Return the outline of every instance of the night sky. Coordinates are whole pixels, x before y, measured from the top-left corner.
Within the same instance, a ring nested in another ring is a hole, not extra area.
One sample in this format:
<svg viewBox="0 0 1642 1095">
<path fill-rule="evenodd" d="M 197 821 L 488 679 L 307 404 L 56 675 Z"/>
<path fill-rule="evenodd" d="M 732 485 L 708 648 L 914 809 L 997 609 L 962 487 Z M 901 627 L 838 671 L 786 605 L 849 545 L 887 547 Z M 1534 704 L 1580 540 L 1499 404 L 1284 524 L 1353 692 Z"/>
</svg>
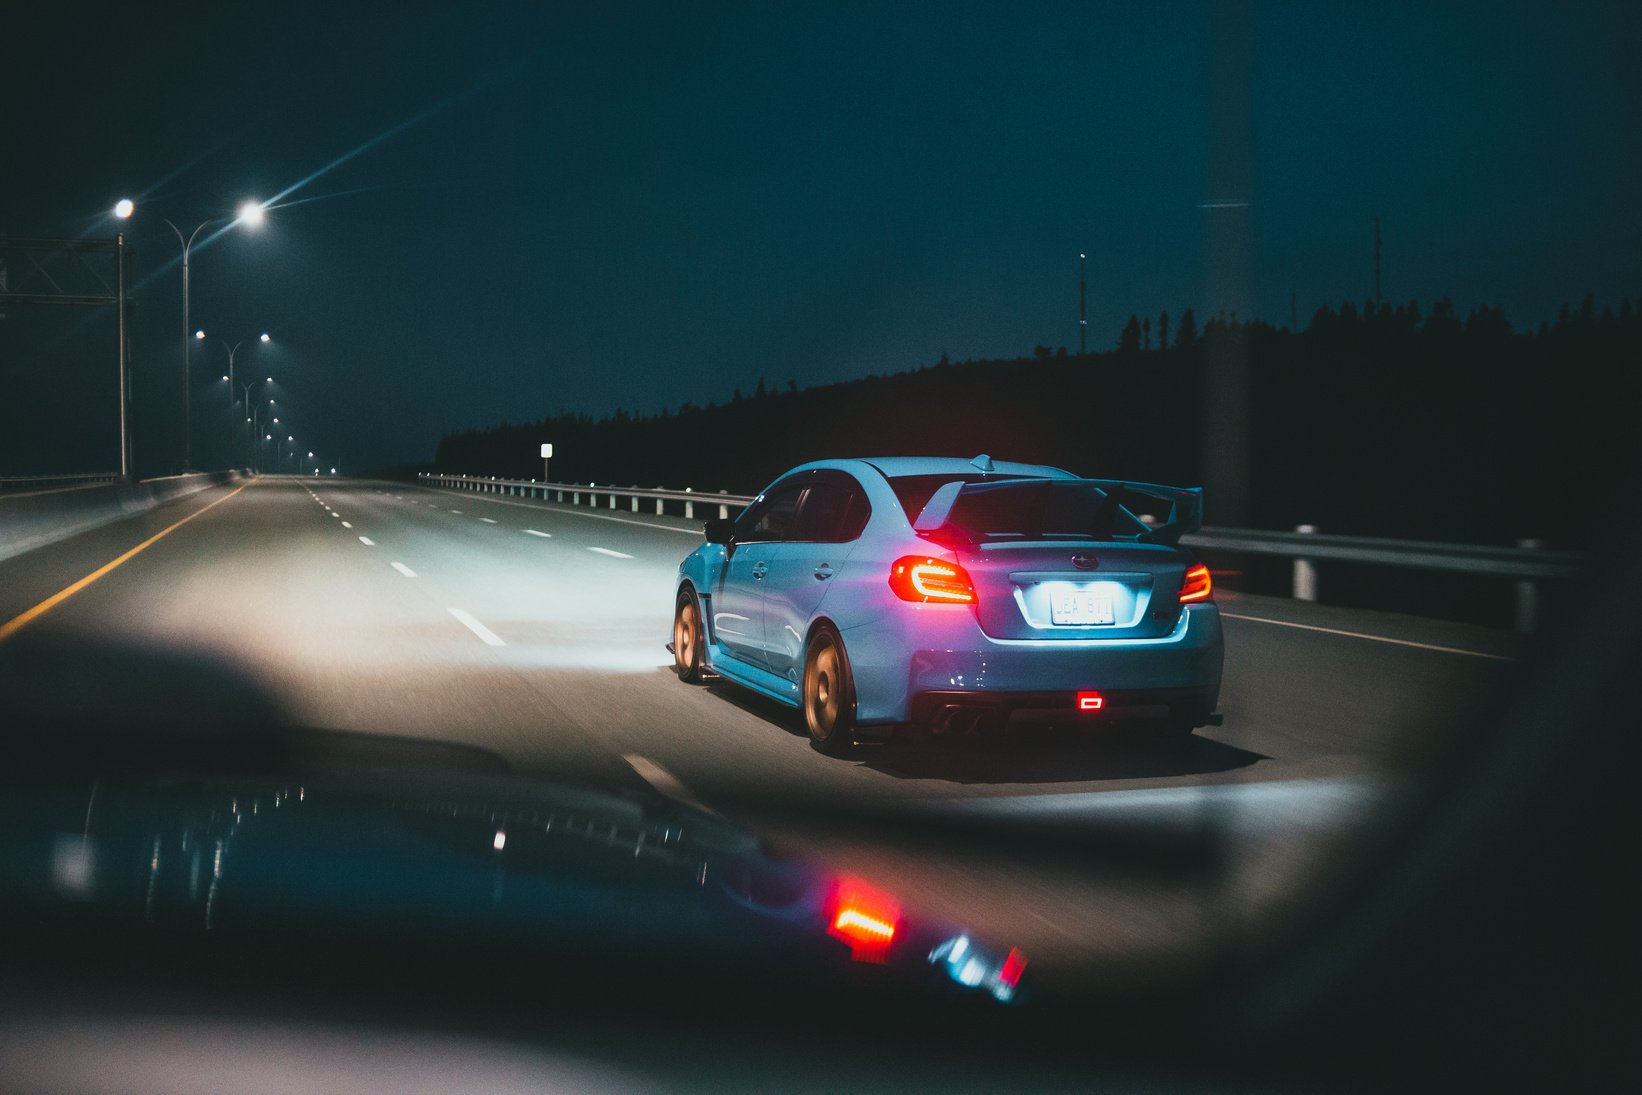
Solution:
<svg viewBox="0 0 1642 1095">
<path fill-rule="evenodd" d="M 1077 348 L 1078 252 L 1089 253 L 1090 349 L 1110 348 L 1129 313 L 1232 310 L 1284 326 L 1294 299 L 1302 325 L 1317 306 L 1373 296 L 1373 216 L 1383 218 L 1385 297 L 1501 306 L 1519 328 L 1593 292 L 1601 304 L 1642 296 L 1642 4 L 1272 5 L 938 4 L 378 5 L 339 3 L 132 7 L 117 21 L 102 7 L 13 4 L 4 17 L 6 107 L 0 114 L 0 235 L 112 237 L 117 197 L 139 203 L 124 229 L 136 247 L 136 446 L 139 471 L 154 475 L 180 465 L 180 247 L 160 216 L 188 229 L 249 199 L 276 199 L 260 232 L 234 230 L 193 254 L 193 323 L 212 334 L 195 357 L 196 465 L 227 462 L 223 339 L 275 338 L 240 353 L 241 371 L 268 373 L 302 443 L 350 471 L 430 459 L 441 433 L 575 409 L 598 415 L 723 400 L 758 383 L 812 385 L 955 359 L 1027 355 L 1036 343 Z M 108 467 L 107 315 L 14 311 L 0 326 L 0 475 Z"/>
</svg>

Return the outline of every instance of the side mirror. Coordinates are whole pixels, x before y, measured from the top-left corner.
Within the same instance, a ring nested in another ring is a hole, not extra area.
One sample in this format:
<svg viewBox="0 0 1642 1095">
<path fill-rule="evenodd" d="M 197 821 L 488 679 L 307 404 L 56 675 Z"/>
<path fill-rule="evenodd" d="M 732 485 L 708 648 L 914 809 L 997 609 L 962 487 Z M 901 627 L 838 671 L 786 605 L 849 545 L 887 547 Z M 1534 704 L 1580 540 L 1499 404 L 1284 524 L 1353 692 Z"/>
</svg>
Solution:
<svg viewBox="0 0 1642 1095">
<path fill-rule="evenodd" d="M 732 519 L 718 518 L 706 521 L 703 529 L 707 543 L 721 545 L 728 545 L 732 539 L 735 523 Z"/>
</svg>

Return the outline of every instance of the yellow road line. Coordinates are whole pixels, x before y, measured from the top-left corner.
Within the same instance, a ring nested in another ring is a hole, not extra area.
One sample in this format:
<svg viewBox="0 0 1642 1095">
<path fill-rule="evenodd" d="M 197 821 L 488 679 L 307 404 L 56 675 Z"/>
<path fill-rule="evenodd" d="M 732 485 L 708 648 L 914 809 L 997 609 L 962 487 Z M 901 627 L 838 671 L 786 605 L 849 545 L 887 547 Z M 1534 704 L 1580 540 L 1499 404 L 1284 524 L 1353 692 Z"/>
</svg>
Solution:
<svg viewBox="0 0 1642 1095">
<path fill-rule="evenodd" d="M 37 618 L 101 578 L 179 527 L 217 505 L 228 500 L 251 484 L 243 484 L 231 492 L 181 519 L 55 594 L 0 626 L 0 641 L 4 640 Z"/>
</svg>

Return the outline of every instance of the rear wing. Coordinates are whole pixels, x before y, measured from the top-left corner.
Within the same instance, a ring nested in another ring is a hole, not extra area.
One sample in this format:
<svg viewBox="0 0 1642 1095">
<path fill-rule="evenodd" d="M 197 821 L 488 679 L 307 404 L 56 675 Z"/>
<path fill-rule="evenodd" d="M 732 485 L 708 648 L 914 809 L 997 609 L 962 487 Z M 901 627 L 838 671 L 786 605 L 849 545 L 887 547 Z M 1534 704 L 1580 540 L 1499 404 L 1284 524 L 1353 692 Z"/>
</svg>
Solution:
<svg viewBox="0 0 1642 1095">
<path fill-rule="evenodd" d="M 1115 495 L 1124 509 L 1153 517 L 1155 522 L 1146 522 L 1150 530 L 1136 538 L 1141 542 L 1177 543 L 1181 536 L 1198 531 L 1202 527 L 1203 513 L 1202 487 L 1182 488 L 1146 483 L 1125 483 L 1103 480 L 1089 480 L 1110 495 Z"/>
<path fill-rule="evenodd" d="M 1181 488 L 1146 483 L 1093 479 L 1010 479 L 1004 480 L 967 482 L 957 480 L 945 484 L 936 490 L 912 526 L 920 533 L 937 531 L 946 525 L 961 494 L 1033 484 L 1056 485 L 1080 484 L 1095 487 L 1106 497 L 1102 504 L 1115 506 L 1146 526 L 1146 530 L 1134 536 L 1137 542 L 1176 544 L 1181 536 L 1197 531 L 1202 526 L 1202 488 Z M 1140 521 L 1142 513 L 1151 520 Z"/>
</svg>

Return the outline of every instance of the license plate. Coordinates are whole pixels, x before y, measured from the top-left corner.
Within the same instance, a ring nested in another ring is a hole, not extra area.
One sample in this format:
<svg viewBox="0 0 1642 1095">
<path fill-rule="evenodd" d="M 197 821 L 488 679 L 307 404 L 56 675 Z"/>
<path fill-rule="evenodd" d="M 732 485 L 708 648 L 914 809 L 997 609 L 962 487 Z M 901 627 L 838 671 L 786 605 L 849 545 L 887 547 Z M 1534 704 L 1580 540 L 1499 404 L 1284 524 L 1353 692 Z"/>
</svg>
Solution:
<svg viewBox="0 0 1642 1095">
<path fill-rule="evenodd" d="M 1053 592 L 1051 596 L 1051 620 L 1053 624 L 1079 626 L 1110 625 L 1114 623 L 1112 600 L 1108 593 L 1097 591 L 1073 590 Z"/>
</svg>

